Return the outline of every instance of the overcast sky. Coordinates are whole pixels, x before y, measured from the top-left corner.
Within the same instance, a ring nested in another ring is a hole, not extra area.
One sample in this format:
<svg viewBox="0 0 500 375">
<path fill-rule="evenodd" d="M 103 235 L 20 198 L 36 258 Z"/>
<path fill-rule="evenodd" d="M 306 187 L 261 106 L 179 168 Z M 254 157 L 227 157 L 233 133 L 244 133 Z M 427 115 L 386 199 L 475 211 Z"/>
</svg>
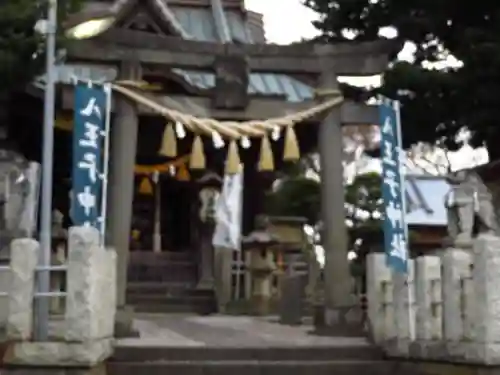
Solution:
<svg viewBox="0 0 500 375">
<path fill-rule="evenodd" d="M 264 14 L 264 21 L 266 25 L 266 35 L 269 41 L 274 43 L 285 44 L 305 38 L 310 38 L 318 34 L 310 22 L 315 18 L 315 13 L 302 5 L 300 0 L 245 0 L 248 9 L 254 11 Z"/>
</svg>

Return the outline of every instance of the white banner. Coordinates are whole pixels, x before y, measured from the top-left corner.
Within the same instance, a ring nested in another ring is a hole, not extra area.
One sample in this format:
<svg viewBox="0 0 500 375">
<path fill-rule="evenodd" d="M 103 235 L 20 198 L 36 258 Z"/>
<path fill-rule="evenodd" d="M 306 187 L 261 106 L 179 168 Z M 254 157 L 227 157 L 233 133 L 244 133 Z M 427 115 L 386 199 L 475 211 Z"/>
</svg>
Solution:
<svg viewBox="0 0 500 375">
<path fill-rule="evenodd" d="M 216 226 L 212 242 L 213 246 L 218 247 L 226 248 L 234 250 L 240 250 L 241 240 L 242 213 L 243 195 L 243 171 L 238 174 L 232 175 L 225 175 L 222 191 L 217 204 L 215 216 L 216 220 Z"/>
</svg>

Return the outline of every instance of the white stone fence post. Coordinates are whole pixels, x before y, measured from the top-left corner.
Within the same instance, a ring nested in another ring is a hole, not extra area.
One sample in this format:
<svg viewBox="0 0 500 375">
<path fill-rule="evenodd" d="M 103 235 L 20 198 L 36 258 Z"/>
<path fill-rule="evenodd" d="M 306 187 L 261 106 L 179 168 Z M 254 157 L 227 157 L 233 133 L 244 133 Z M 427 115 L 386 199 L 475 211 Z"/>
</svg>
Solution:
<svg viewBox="0 0 500 375">
<path fill-rule="evenodd" d="M 100 246 L 100 234 L 96 228 L 74 227 L 69 229 L 65 310 L 64 321 L 53 321 L 49 326 L 49 342 L 31 342 L 33 327 L 33 301 L 36 297 L 35 284 L 36 267 L 38 259 L 39 245 L 37 241 L 25 239 L 14 240 L 11 245 L 10 282 L 8 294 L 7 341 L 12 347 L 3 359 L 6 363 L 14 364 L 73 365 L 92 365 L 98 363 L 111 354 L 113 340 L 116 309 L 116 251 Z"/>
<path fill-rule="evenodd" d="M 384 348 L 389 357 L 485 365 L 500 365 L 500 238 L 484 234 L 474 240 L 473 249 L 465 250 L 451 248 L 443 250 L 441 255 L 421 256 L 410 263 L 410 277 L 406 277 L 392 274 L 385 264 L 385 254 L 375 253 L 367 255 L 367 277 L 368 317 L 374 341 Z M 408 296 L 415 296 L 414 306 L 408 304 Z M 415 326 L 415 334 L 411 335 L 411 325 Z"/>
<path fill-rule="evenodd" d="M 31 338 L 33 327 L 33 300 L 35 285 L 35 280 L 36 266 L 38 262 L 39 252 L 39 245 L 37 241 L 30 239 L 17 239 L 12 241 L 10 248 L 10 269 L 9 273 L 10 279 L 6 286 L 2 286 L 3 291 L 7 292 L 7 314 L 6 335 L 8 340 L 21 341 L 25 341 Z"/>
</svg>

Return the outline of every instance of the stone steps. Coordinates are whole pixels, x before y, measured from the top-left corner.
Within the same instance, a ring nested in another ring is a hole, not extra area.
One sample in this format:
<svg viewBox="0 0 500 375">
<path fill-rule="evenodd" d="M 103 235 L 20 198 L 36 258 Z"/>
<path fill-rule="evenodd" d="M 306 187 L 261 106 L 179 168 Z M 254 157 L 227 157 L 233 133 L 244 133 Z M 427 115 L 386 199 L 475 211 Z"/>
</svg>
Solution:
<svg viewBox="0 0 500 375">
<path fill-rule="evenodd" d="M 187 290 L 183 293 L 172 296 L 165 294 L 127 294 L 127 303 L 133 306 L 136 312 L 149 313 L 188 313 L 207 314 L 214 313 L 216 309 L 215 302 L 215 297 L 213 291 L 198 291 L 194 290 Z"/>
<path fill-rule="evenodd" d="M 134 251 L 130 253 L 128 272 L 128 280 L 132 283 L 142 283 L 146 282 L 153 283 L 191 283 L 195 282 L 197 278 L 198 268 L 196 260 L 190 252 L 161 252 L 159 253 Z"/>
<path fill-rule="evenodd" d="M 198 266 L 192 252 L 163 252 L 159 253 L 147 252 L 132 252 L 129 263 L 127 291 L 127 303 L 133 306 L 135 311 L 149 313 L 185 313 L 208 314 L 215 312 L 215 299 L 213 291 L 200 291 L 196 289 L 196 285 L 198 277 Z"/>
<path fill-rule="evenodd" d="M 383 357 L 382 351 L 373 346 L 328 346 L 317 346 L 247 347 L 210 346 L 182 347 L 140 347 L 118 346 L 112 358 L 113 362 L 131 362 L 140 363 L 144 362 L 197 361 L 289 361 L 320 362 L 329 361 L 333 359 L 347 361 L 357 360 L 366 361 L 377 361 Z"/>
<path fill-rule="evenodd" d="M 108 375 L 161 375 L 170 373 L 174 374 L 193 375 L 206 374 L 229 375 L 239 374 L 250 375 L 276 374 L 297 375 L 356 375 L 362 373 L 377 375 L 393 374 L 393 364 L 382 361 L 382 355 L 378 349 L 368 346 L 345 346 L 325 347 L 321 346 L 299 347 L 268 347 L 264 346 L 258 347 L 166 347 L 161 348 L 147 347 L 117 347 L 113 356 L 107 365 Z"/>
<path fill-rule="evenodd" d="M 151 282 L 129 282 L 127 285 L 127 294 L 131 296 L 140 295 L 153 295 L 176 296 L 190 294 L 196 294 L 196 284 L 195 280 L 190 282 L 169 282 L 165 283 Z"/>
<path fill-rule="evenodd" d="M 128 281 L 135 283 L 145 282 L 152 283 L 191 283 L 197 279 L 197 273 L 198 271 L 197 264 L 193 262 L 163 260 L 155 264 L 141 263 L 130 263 L 128 269 Z"/>
<path fill-rule="evenodd" d="M 179 361 L 148 363 L 108 363 L 107 370 L 107 375 L 160 375 L 171 374 L 194 375 L 206 374 L 215 375 L 232 375 L 236 374 L 247 375 L 341 375 L 357 375 L 361 374 L 380 375 L 396 375 L 393 364 L 382 361 L 342 361 L 338 360 L 322 361 L 303 361 L 297 360 L 295 361 L 189 361 L 183 362 Z"/>
</svg>

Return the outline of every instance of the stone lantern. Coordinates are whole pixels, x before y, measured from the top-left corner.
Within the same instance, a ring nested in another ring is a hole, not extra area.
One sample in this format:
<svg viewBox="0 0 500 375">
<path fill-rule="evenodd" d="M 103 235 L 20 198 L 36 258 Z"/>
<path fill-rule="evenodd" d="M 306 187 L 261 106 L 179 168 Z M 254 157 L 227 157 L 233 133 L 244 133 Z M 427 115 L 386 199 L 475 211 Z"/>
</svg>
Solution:
<svg viewBox="0 0 500 375">
<path fill-rule="evenodd" d="M 279 243 L 278 238 L 267 230 L 267 220 L 261 217 L 257 219 L 256 229 L 247 236 L 242 239 L 242 248 L 249 253 L 249 260 L 247 264 L 248 270 L 251 274 L 252 285 L 251 294 L 251 304 L 253 312 L 258 315 L 266 315 L 271 313 L 271 309 L 273 282 L 273 275 L 277 270 L 277 266 L 274 260 L 274 253 Z"/>
<path fill-rule="evenodd" d="M 316 260 L 313 255 L 308 252 L 307 247 L 308 243 L 304 229 L 304 225 L 307 224 L 307 219 L 302 217 L 275 217 L 269 217 L 269 231 L 275 235 L 280 241 L 279 253 L 277 253 L 278 277 L 278 287 L 279 299 L 278 310 L 280 319 L 280 323 L 290 325 L 298 325 L 302 323 L 302 317 L 304 309 L 305 295 L 305 284 L 307 283 L 309 289 L 314 288 L 311 282 L 316 274 L 315 264 Z M 307 263 L 307 271 L 306 276 L 297 271 L 296 265 L 304 261 Z"/>
</svg>

